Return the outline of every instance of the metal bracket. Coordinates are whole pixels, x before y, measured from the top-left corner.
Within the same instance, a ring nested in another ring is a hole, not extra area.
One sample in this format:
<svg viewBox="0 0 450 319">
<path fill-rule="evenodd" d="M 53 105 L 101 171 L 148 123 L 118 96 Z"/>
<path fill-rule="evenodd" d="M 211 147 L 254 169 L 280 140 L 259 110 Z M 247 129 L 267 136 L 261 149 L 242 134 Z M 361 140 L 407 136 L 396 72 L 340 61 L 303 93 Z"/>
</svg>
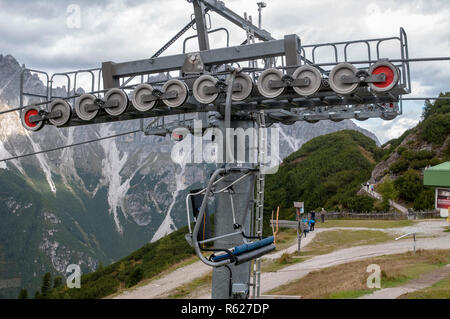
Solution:
<svg viewBox="0 0 450 319">
<path fill-rule="evenodd" d="M 48 113 L 44 111 L 40 111 L 38 115 L 34 115 L 30 116 L 29 120 L 31 123 L 35 123 L 43 121 L 49 119 L 53 119 L 62 117 L 62 112 L 59 110 L 58 110 Z"/>
<path fill-rule="evenodd" d="M 222 81 L 220 81 L 214 86 L 208 86 L 204 88 L 204 93 L 207 95 L 212 95 L 218 93 L 226 93 L 227 88 L 227 84 Z M 235 83 L 237 84 L 233 84 L 232 91 L 234 92 L 241 92 L 242 90 L 242 85 L 239 83 Z"/>
<path fill-rule="evenodd" d="M 100 99 L 96 99 L 94 102 L 94 104 L 90 104 L 86 105 L 86 111 L 91 112 L 101 109 L 107 108 L 111 108 L 118 107 L 119 105 L 119 101 L 117 100 L 104 101 Z"/>
<path fill-rule="evenodd" d="M 169 91 L 164 93 L 160 91 L 155 89 L 152 93 L 152 94 L 143 95 L 141 99 L 142 102 L 145 103 L 151 102 L 159 100 L 164 100 L 173 99 L 178 97 L 178 93 L 175 91 Z"/>
<path fill-rule="evenodd" d="M 354 76 L 342 76 L 341 81 L 342 79 L 342 83 L 346 84 L 363 83 L 378 83 L 385 82 L 386 80 L 386 75 L 383 73 L 379 74 L 367 75 L 362 75 L 358 76 L 358 74 Z"/>
<path fill-rule="evenodd" d="M 203 74 L 205 70 L 205 68 L 203 60 L 199 52 L 196 53 L 191 53 L 187 54 L 183 65 L 181 69 L 182 73 L 185 74 Z"/>
<path fill-rule="evenodd" d="M 311 81 L 308 77 L 297 79 L 294 80 L 292 77 L 288 76 L 284 76 L 281 81 L 269 81 L 269 87 L 273 89 L 275 89 L 287 87 L 304 87 L 310 85 Z"/>
</svg>

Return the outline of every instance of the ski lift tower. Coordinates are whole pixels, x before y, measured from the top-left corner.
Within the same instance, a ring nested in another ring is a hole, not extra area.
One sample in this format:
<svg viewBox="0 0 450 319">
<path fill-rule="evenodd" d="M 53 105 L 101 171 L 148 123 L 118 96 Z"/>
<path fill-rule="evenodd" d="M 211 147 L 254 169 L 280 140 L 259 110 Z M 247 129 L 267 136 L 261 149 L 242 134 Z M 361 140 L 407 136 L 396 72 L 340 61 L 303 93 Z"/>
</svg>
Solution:
<svg viewBox="0 0 450 319">
<path fill-rule="evenodd" d="M 260 257 L 274 249 L 273 238 L 263 238 L 264 177 L 267 172 L 266 159 L 267 135 L 265 129 L 275 123 L 290 125 L 300 121 L 315 123 L 322 120 L 341 121 L 345 119 L 366 120 L 373 117 L 391 121 L 402 113 L 402 95 L 409 94 L 411 86 L 407 38 L 405 31 L 401 28 L 399 36 L 316 44 L 303 44 L 297 35 L 291 34 L 275 40 L 269 32 L 243 18 L 225 6 L 224 2 L 216 0 L 187 0 L 193 5 L 194 13 L 190 22 L 152 57 L 130 62 L 103 62 L 100 68 L 53 74 L 29 69 L 22 71 L 37 73 L 47 78 L 46 94 L 37 94 L 24 91 L 22 74 L 20 106 L 22 123 L 28 130 L 37 131 L 47 124 L 59 127 L 68 127 L 137 119 L 141 119 L 141 130 L 148 135 L 169 136 L 181 128 L 188 132 L 195 133 L 193 114 L 202 122 L 202 133 L 208 128 L 215 129 L 214 136 L 224 135 L 226 141 L 218 148 L 227 159 L 218 165 L 204 189 L 190 196 L 202 196 L 196 211 L 191 212 L 186 200 L 190 231 L 187 238 L 200 260 L 213 268 L 212 298 L 258 298 L 260 294 Z M 226 28 L 211 29 L 210 12 L 218 14 L 246 31 L 247 38 L 241 45 L 210 49 L 209 35 L 214 32 L 224 32 L 228 37 L 230 32 Z M 196 28 L 199 51 L 166 56 L 160 55 L 187 31 Z M 232 156 L 234 147 L 231 129 L 248 129 L 257 128 L 253 141 L 244 142 L 245 160 L 238 161 Z M 206 221 L 208 200 L 215 196 L 214 235 L 210 238 L 202 237 L 202 222 Z M 52 85 L 57 78 L 65 80 L 68 94 L 62 96 L 56 95 Z M 399 58 L 389 59 L 383 51 L 385 43 L 397 45 Z M 331 49 L 333 62 L 328 63 L 316 63 L 323 48 Z M 349 52 L 362 47 L 367 57 L 362 60 L 351 62 Z M 91 79 L 88 92 L 79 95 L 81 74 Z M 166 74 L 178 72 L 178 76 L 152 80 L 151 75 Z M 143 118 L 153 118 L 152 123 L 144 128 Z M 258 6 L 260 12 L 265 5 L 262 1 Z M 194 216 L 195 226 L 191 228 L 190 221 Z M 203 255 L 208 251 L 212 253 L 208 258 Z M 247 68 L 242 65 L 262 66 Z M 250 160 L 256 154 L 256 160 Z"/>
</svg>

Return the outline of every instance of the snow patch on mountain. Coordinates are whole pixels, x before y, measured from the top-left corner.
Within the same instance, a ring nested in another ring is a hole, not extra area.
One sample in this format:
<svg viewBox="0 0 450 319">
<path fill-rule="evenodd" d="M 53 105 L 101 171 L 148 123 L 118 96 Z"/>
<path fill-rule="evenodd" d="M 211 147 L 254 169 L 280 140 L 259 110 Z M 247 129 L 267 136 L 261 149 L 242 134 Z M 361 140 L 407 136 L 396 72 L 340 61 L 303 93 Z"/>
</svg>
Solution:
<svg viewBox="0 0 450 319">
<path fill-rule="evenodd" d="M 55 195 L 56 193 L 56 187 L 54 182 L 52 178 L 52 174 L 50 166 L 47 162 L 44 154 L 37 154 L 36 157 L 43 171 L 51 190 Z M 41 147 L 36 143 L 33 141 L 29 134 L 27 134 L 33 148 L 34 152 L 37 152 L 42 151 Z"/>
<path fill-rule="evenodd" d="M 127 161 L 128 154 L 124 153 L 121 155 L 114 139 L 99 141 L 103 149 L 106 157 L 102 161 L 102 175 L 105 183 L 101 183 L 108 186 L 108 197 L 109 211 L 113 216 L 117 231 L 122 234 L 123 232 L 123 228 L 120 223 L 118 213 L 119 215 L 119 209 L 122 205 L 126 185 L 122 184 L 120 173 Z M 111 124 L 107 125 L 102 125 L 100 128 L 100 136 L 107 136 L 115 133 L 112 129 Z M 124 210 L 121 212 L 125 214 Z"/>
<path fill-rule="evenodd" d="M 152 242 L 156 241 L 165 236 L 169 234 L 177 229 L 171 216 L 172 211 L 177 201 L 178 195 L 189 186 L 186 182 L 186 163 L 189 163 L 191 153 L 187 152 L 182 153 L 178 153 L 181 157 L 173 160 L 178 163 L 183 163 L 180 165 L 181 169 L 180 172 L 175 175 L 176 186 L 176 190 L 173 192 L 172 201 L 168 208 L 166 216 L 163 222 L 158 229 L 154 235 L 151 241 Z M 171 154 L 174 156 L 174 153 Z"/>
</svg>

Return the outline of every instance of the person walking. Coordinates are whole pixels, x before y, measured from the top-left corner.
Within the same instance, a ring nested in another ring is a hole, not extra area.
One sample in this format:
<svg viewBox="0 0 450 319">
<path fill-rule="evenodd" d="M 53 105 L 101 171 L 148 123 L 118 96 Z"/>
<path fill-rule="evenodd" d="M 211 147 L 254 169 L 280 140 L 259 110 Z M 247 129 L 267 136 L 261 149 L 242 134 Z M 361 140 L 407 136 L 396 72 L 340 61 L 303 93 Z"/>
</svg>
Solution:
<svg viewBox="0 0 450 319">
<path fill-rule="evenodd" d="M 310 220 L 309 221 L 310 231 L 314 231 L 315 221 L 315 212 L 311 212 L 311 216 L 312 216 Z"/>
<path fill-rule="evenodd" d="M 307 232 L 308 234 L 309 230 L 308 220 L 305 218 L 302 219 L 303 226 L 303 230 L 305 238 L 306 238 Z"/>
</svg>

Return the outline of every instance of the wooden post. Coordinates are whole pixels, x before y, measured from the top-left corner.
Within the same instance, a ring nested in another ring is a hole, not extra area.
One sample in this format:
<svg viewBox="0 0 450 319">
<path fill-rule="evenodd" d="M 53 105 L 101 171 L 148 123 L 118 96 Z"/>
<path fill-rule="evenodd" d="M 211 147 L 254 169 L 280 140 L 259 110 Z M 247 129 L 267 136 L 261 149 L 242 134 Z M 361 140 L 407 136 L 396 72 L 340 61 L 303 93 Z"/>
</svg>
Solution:
<svg viewBox="0 0 450 319">
<path fill-rule="evenodd" d="M 274 236 L 274 242 L 276 245 L 276 236 L 278 232 L 279 224 L 278 226 L 279 213 L 280 207 L 277 207 L 276 223 L 276 230 L 273 232 Z M 273 219 L 273 214 L 272 216 L 272 221 Z M 273 225 L 273 223 L 271 224 Z M 273 226 L 271 227 L 273 228 Z"/>
</svg>

